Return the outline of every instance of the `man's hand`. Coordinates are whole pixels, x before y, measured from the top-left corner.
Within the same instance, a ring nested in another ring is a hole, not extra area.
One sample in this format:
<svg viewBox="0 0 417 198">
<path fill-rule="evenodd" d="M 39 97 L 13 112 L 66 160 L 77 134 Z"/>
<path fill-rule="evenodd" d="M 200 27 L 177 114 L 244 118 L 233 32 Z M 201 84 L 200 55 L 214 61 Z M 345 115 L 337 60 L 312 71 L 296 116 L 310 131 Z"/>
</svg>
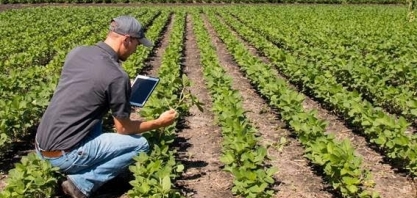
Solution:
<svg viewBox="0 0 417 198">
<path fill-rule="evenodd" d="M 170 125 L 174 123 L 176 116 L 177 118 L 177 113 L 174 109 L 170 109 L 170 110 L 163 112 L 157 120 L 160 124 L 160 127 L 165 127 Z"/>
</svg>

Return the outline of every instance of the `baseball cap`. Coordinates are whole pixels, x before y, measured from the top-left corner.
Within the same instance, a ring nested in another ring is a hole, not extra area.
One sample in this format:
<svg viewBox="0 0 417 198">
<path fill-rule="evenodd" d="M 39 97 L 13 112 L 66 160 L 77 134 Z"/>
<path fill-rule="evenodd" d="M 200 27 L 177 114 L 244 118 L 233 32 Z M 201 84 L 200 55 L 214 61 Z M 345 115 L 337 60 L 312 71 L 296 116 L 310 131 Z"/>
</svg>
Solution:
<svg viewBox="0 0 417 198">
<path fill-rule="evenodd" d="M 145 29 L 140 22 L 133 17 L 131 16 L 123 15 L 112 19 L 110 25 L 110 26 L 109 30 L 122 35 L 128 35 L 134 38 L 137 38 L 141 43 L 142 44 L 147 47 L 151 47 L 154 45 L 153 44 L 150 40 L 145 37 Z"/>
</svg>

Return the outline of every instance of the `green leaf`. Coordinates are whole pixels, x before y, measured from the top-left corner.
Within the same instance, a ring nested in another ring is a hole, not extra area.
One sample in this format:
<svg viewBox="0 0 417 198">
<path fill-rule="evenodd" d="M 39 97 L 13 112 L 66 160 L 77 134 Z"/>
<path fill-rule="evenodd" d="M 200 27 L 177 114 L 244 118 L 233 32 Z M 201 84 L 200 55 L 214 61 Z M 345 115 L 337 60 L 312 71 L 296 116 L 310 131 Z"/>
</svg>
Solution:
<svg viewBox="0 0 417 198">
<path fill-rule="evenodd" d="M 163 191 L 168 192 L 171 188 L 171 181 L 169 176 L 165 176 L 162 181 L 162 185 Z"/>
<path fill-rule="evenodd" d="M 358 192 L 358 187 L 355 185 L 348 185 L 346 188 L 349 190 L 350 194 L 354 194 L 354 193 Z"/>
<path fill-rule="evenodd" d="M 255 185 L 251 187 L 248 189 L 252 192 L 259 193 L 263 191 L 265 189 L 257 185 Z"/>
<path fill-rule="evenodd" d="M 176 173 L 177 172 L 183 172 L 184 168 L 184 165 L 180 164 L 181 165 L 177 165 Z"/>
<path fill-rule="evenodd" d="M 220 161 L 225 164 L 227 165 L 232 164 L 235 160 L 233 154 L 229 152 L 226 153 L 222 156 L 220 157 Z"/>
<path fill-rule="evenodd" d="M 345 177 L 342 177 L 343 182 L 349 185 L 355 185 L 360 183 L 359 179 L 357 178 L 352 177 L 348 176 L 343 176 Z"/>
</svg>

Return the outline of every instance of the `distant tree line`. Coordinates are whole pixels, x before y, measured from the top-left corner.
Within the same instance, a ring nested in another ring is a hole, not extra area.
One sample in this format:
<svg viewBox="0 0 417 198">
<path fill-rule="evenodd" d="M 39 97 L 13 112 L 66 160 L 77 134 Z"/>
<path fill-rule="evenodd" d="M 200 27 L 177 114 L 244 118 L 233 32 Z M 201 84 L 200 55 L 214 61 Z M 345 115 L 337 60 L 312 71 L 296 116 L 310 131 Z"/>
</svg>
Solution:
<svg viewBox="0 0 417 198">
<path fill-rule="evenodd" d="M 25 4 L 30 3 L 28 4 L 47 3 L 209 3 L 207 4 L 214 3 L 223 3 L 227 4 L 232 3 L 251 3 L 255 4 L 260 3 L 306 3 L 329 4 L 406 4 L 409 0 L 0 0 L 0 4 Z"/>
</svg>

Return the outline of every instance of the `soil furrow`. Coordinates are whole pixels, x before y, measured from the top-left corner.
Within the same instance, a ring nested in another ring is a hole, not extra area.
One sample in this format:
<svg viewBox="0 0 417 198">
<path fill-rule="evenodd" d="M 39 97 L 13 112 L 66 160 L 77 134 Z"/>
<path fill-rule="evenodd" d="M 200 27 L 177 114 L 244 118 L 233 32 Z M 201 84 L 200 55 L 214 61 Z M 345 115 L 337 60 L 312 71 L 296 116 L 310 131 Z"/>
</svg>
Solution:
<svg viewBox="0 0 417 198">
<path fill-rule="evenodd" d="M 325 120 L 328 122 L 326 133 L 331 133 L 335 135 L 336 139 L 341 140 L 346 139 L 350 141 L 357 152 L 363 159 L 363 164 L 364 168 L 370 170 L 375 184 L 375 190 L 380 193 L 381 197 L 405 197 L 415 197 L 415 192 L 414 185 L 407 177 L 400 173 L 396 173 L 389 164 L 383 163 L 384 157 L 379 153 L 372 149 L 364 137 L 356 134 L 349 128 L 335 115 L 320 106 L 320 104 L 309 97 L 305 95 L 305 99 L 303 106 L 307 111 L 316 110 L 318 118 Z M 270 63 L 267 57 L 262 56 L 260 52 L 254 47 L 240 37 L 235 31 L 230 28 L 234 35 L 241 40 L 241 42 L 245 44 L 247 48 L 253 55 L 257 56 L 266 63 Z M 279 78 L 289 80 L 282 76 L 276 71 L 275 75 Z M 296 87 L 291 85 L 292 88 L 300 92 Z"/>
<path fill-rule="evenodd" d="M 239 67 L 227 50 L 226 46 L 219 38 L 214 29 L 205 17 L 205 26 L 209 31 L 212 42 L 216 49 L 221 65 L 223 65 L 228 74 L 233 78 L 233 87 L 240 92 L 243 98 L 244 109 L 249 111 L 246 115 L 257 129 L 261 136 L 262 142 L 265 145 L 275 144 L 279 142 L 281 137 L 285 138 L 289 143 L 282 146 L 282 151 L 273 146 L 268 148 L 268 154 L 271 159 L 270 163 L 274 166 L 278 167 L 279 171 L 275 176 L 276 181 L 280 182 L 279 186 L 275 187 L 278 191 L 275 197 L 331 197 L 333 196 L 329 193 L 322 190 L 327 187 L 323 183 L 322 178 L 314 174 L 308 165 L 308 161 L 303 156 L 303 148 L 297 140 L 291 137 L 292 133 L 285 129 L 285 124 L 278 119 L 276 114 L 256 92 L 252 87 L 249 80 L 240 72 Z"/>
<path fill-rule="evenodd" d="M 170 21 L 165 29 L 166 30 L 164 34 L 162 35 L 161 42 L 155 44 L 157 45 L 155 50 L 153 51 L 154 55 L 146 61 L 144 70 L 143 71 L 146 75 L 151 76 L 157 76 L 159 70 L 160 64 L 161 66 L 163 56 L 165 51 L 169 44 L 169 39 L 172 32 L 173 26 L 175 19 L 175 14 L 171 14 L 169 18 Z"/>
<path fill-rule="evenodd" d="M 188 76 L 192 84 L 189 89 L 193 95 L 197 97 L 199 101 L 204 104 L 203 112 L 199 111 L 197 107 L 193 106 L 190 110 L 190 115 L 185 118 L 185 127 L 177 134 L 179 143 L 179 156 L 180 160 L 185 166 L 185 170 L 181 178 L 177 180 L 177 183 L 184 188 L 183 193 L 188 197 L 233 197 L 230 189 L 232 185 L 232 179 L 230 175 L 221 169 L 222 164 L 219 160 L 221 153 L 221 145 L 222 139 L 221 134 L 221 130 L 218 126 L 214 124 L 214 116 L 211 111 L 212 105 L 211 98 L 204 82 L 202 67 L 200 63 L 200 53 L 196 41 L 192 26 L 192 19 L 188 14 L 186 26 L 185 57 L 184 68 L 183 72 Z"/>
</svg>

